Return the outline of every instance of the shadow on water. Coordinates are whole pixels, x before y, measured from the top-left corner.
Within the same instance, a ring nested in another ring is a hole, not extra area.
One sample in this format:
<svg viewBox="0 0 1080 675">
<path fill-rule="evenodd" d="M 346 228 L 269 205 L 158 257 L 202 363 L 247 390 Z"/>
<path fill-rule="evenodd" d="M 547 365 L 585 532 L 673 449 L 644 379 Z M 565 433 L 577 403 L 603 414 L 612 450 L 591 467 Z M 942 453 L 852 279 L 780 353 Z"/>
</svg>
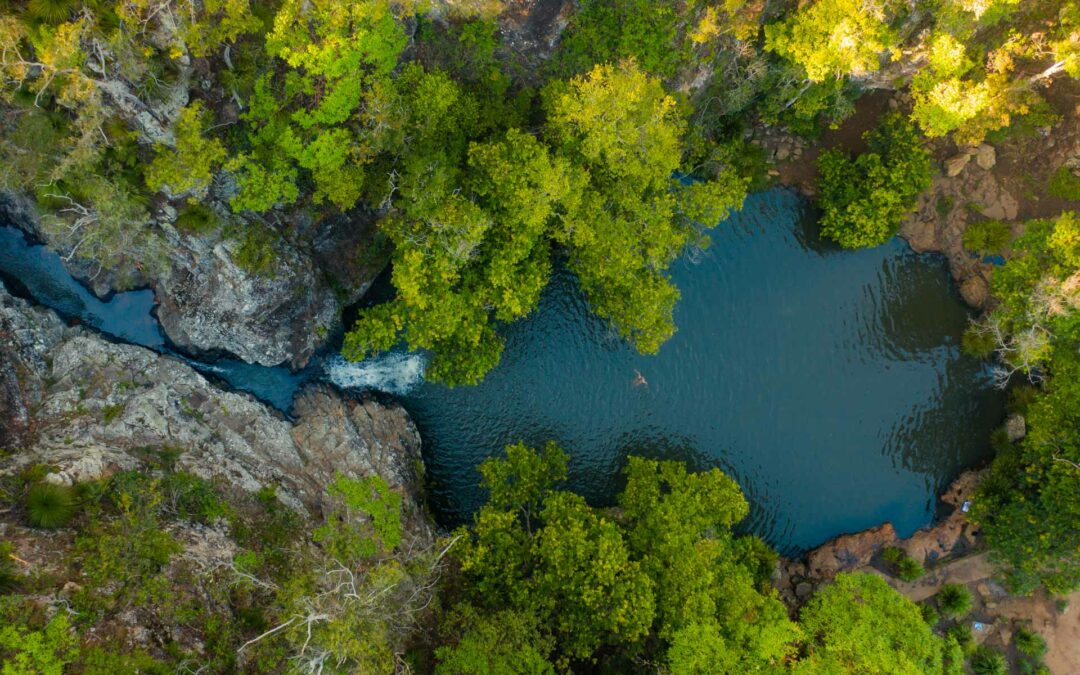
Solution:
<svg viewBox="0 0 1080 675">
<path fill-rule="evenodd" d="M 286 412 L 298 387 L 323 377 L 345 389 L 378 390 L 396 395 L 411 413 L 423 437 L 432 506 L 444 526 L 465 522 L 484 499 L 475 467 L 510 443 L 555 440 L 573 454 L 568 486 L 597 505 L 610 504 L 623 485 L 621 472 L 628 454 L 686 461 L 692 468 L 720 467 L 739 482 L 752 507 L 744 526 L 788 554 L 889 519 L 904 536 L 933 518 L 937 493 L 956 473 L 989 457 L 988 432 L 1002 419 L 1003 397 L 990 385 L 986 364 L 960 355 L 959 338 L 970 316 L 958 298 L 943 258 L 915 254 L 899 238 L 872 250 L 845 251 L 819 239 L 814 211 L 792 191 L 775 190 L 749 197 L 745 209 L 714 229 L 710 249 L 675 264 L 671 275 L 683 294 L 676 311 L 677 334 L 654 356 L 639 356 L 589 311 L 573 276 L 559 265 L 536 313 L 501 330 L 507 341 L 501 364 L 479 386 L 450 389 L 423 381 L 425 355 L 395 353 L 353 364 L 333 355 L 301 372 L 248 365 L 230 358 L 198 363 L 170 348 L 153 316 L 154 298 L 148 289 L 98 299 L 66 273 L 59 258 L 9 227 L 0 227 L 0 274 L 21 284 L 35 300 L 112 336 L 183 359 L 197 368 Z M 393 292 L 386 274 L 374 286 L 376 293 Z M 635 383 L 639 371 L 647 383 Z"/>
</svg>

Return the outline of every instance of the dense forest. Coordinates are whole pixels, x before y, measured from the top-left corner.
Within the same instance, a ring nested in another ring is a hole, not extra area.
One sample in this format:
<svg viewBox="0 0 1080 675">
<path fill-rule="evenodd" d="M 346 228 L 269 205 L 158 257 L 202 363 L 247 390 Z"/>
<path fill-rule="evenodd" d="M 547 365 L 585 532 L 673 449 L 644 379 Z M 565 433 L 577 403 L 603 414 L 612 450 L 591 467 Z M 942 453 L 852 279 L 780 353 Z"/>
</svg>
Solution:
<svg viewBox="0 0 1080 675">
<path fill-rule="evenodd" d="M 141 286 L 172 263 L 174 236 L 215 238 L 248 275 L 273 277 L 282 244 L 307 238 L 306 223 L 342 218 L 375 223 L 365 254 L 377 269 L 390 262 L 392 297 L 360 308 L 345 332 L 342 353 L 357 362 L 399 346 L 432 354 L 426 377 L 453 387 L 477 384 L 501 361 L 503 327 L 533 313 L 558 264 L 573 272 L 593 313 L 642 353 L 655 353 L 677 331 L 672 315 L 680 296 L 668 270 L 680 256 L 709 246 L 709 230 L 774 180 L 758 135 L 771 129 L 813 143 L 857 114 L 859 102 L 873 90 L 903 90 L 907 102 L 880 116 L 852 149 L 828 148 L 815 159 L 822 235 L 843 249 L 878 246 L 892 238 L 934 181 L 937 149 L 978 146 L 1049 126 L 1056 116 L 1046 92 L 1080 74 L 1080 4 L 1074 0 L 580 0 L 563 7 L 555 37 L 529 34 L 511 19 L 546 2 L 471 0 L 0 0 L 0 192 L 29 197 L 40 213 L 41 235 L 70 262 L 109 276 L 119 288 Z M 977 646 L 963 623 L 966 590 L 952 588 L 916 605 L 875 574 L 841 574 L 797 608 L 786 607 L 771 584 L 778 554 L 738 528 L 750 508 L 737 483 L 717 469 L 693 473 L 680 463 L 629 457 L 616 506 L 600 508 L 563 488 L 569 455 L 552 443 L 543 449 L 514 444 L 479 470 L 489 499 L 468 526 L 432 537 L 382 477 L 341 475 L 323 487 L 325 508 L 310 518 L 281 502 L 270 487 L 249 494 L 177 469 L 174 448 L 161 448 L 140 468 L 69 486 L 45 480 L 51 467 L 37 463 L 0 475 L 0 499 L 8 517 L 68 542 L 50 573 L 26 574 L 11 542 L 0 543 L 0 652 L 3 673 L 118 672 L 391 672 L 484 673 L 625 672 L 1006 673 L 1004 656 Z M 1080 587 L 1080 215 L 1061 208 L 1057 214 L 1011 224 L 984 218 L 963 232 L 966 250 L 1003 259 L 989 283 L 994 301 L 963 337 L 964 350 L 994 361 L 1012 411 L 1027 420 L 1023 438 L 994 433 L 995 458 L 969 516 L 980 528 L 1010 592 L 1067 594 Z M 231 554 L 211 568 L 184 557 L 175 527 L 182 522 L 223 529 L 234 543 Z M 161 639 L 151 647 L 131 647 L 116 618 L 136 611 Z M 1062 202 L 1080 204 L 1080 167 L 1061 167 L 1049 188 Z M 1040 637 L 1020 635 L 1019 668 L 1039 673 Z M 19 444 L 0 439 L 0 458 L 19 454 Z"/>
</svg>

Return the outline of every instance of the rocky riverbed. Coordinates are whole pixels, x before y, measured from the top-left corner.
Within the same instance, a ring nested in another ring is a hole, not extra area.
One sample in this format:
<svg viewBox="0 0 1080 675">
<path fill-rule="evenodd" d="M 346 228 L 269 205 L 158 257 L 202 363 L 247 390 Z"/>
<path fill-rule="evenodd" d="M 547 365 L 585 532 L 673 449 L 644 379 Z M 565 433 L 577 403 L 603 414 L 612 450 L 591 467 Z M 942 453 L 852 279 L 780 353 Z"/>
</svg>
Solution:
<svg viewBox="0 0 1080 675">
<path fill-rule="evenodd" d="M 338 472 L 356 476 L 378 474 L 406 497 L 406 512 L 416 528 L 427 528 L 420 501 L 422 465 L 418 431 L 402 407 L 367 397 L 349 398 L 323 385 L 311 385 L 299 392 L 293 422 L 248 395 L 224 391 L 182 362 L 140 347 L 109 342 L 85 328 L 67 326 L 54 313 L 12 296 L 0 285 L 0 447 L 18 451 L 0 462 L 0 471 L 13 472 L 33 463 L 51 466 L 50 481 L 68 483 L 95 479 L 117 470 L 140 468 L 153 453 L 175 452 L 177 468 L 251 493 L 272 485 L 282 501 L 304 514 L 318 514 L 327 486 Z"/>
</svg>

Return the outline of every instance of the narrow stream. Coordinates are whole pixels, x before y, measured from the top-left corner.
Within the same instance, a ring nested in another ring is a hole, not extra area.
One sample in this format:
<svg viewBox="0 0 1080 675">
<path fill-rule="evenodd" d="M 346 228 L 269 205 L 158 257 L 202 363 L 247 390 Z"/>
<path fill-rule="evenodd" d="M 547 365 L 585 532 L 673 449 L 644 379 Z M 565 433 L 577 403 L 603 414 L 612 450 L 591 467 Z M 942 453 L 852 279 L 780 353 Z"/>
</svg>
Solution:
<svg viewBox="0 0 1080 675">
<path fill-rule="evenodd" d="M 225 359 L 199 364 L 169 348 L 152 314 L 153 298 L 149 290 L 116 294 L 106 302 L 96 298 L 67 274 L 56 255 L 26 241 L 15 228 L 0 228 L 0 273 L 19 282 L 39 302 L 114 337 L 171 354 L 287 412 L 297 387 L 323 377 L 343 388 L 380 390 L 397 395 L 415 419 L 422 433 L 433 506 L 443 524 L 462 523 L 483 500 L 475 466 L 510 442 L 559 440 L 572 455 L 570 486 L 596 504 L 608 503 L 619 488 L 619 471 L 627 453 L 686 460 L 699 469 L 718 465 L 738 480 L 753 505 L 747 527 L 787 554 L 816 545 L 832 536 L 891 521 L 903 536 L 933 519 L 938 491 L 960 471 L 989 457 L 988 432 L 1003 419 L 1003 396 L 991 386 L 987 364 L 961 355 L 958 340 L 969 318 L 941 257 L 915 254 L 900 238 L 872 250 L 840 251 L 819 241 L 812 211 L 791 191 L 775 190 L 751 196 L 744 210 L 716 228 L 709 251 L 678 263 L 672 274 L 683 295 L 675 316 L 680 332 L 653 357 L 637 355 L 589 312 L 571 274 L 558 271 L 534 316 L 504 329 L 507 343 L 502 362 L 480 386 L 449 389 L 423 381 L 424 355 L 395 353 L 354 365 L 332 355 L 298 373 Z M 639 372 L 648 384 L 634 385 Z"/>
</svg>

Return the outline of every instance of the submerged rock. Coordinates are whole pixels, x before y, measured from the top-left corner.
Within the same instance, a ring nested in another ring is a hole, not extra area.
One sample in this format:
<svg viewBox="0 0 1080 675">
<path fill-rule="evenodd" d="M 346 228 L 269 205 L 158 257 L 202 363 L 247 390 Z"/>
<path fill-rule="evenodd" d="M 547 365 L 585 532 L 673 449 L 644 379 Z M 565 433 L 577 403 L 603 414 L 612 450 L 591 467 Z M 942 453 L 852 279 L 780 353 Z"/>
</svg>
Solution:
<svg viewBox="0 0 1080 675">
<path fill-rule="evenodd" d="M 326 486 L 338 472 L 353 476 L 377 474 L 405 495 L 405 515 L 414 528 L 428 529 L 419 501 L 421 472 L 420 441 L 416 428 L 402 407 L 366 398 L 351 400 L 324 386 L 309 387 L 298 396 L 294 423 L 248 395 L 223 391 L 185 363 L 136 346 L 112 343 L 83 328 L 65 326 L 52 312 L 13 297 L 0 285 L 0 429 L 0 447 L 18 450 L 0 465 L 0 471 L 13 471 L 36 462 L 54 466 L 53 480 L 69 483 L 95 479 L 117 470 L 136 469 L 153 460 L 250 492 L 274 485 L 281 501 L 304 513 L 317 514 L 324 504 Z"/>
</svg>

